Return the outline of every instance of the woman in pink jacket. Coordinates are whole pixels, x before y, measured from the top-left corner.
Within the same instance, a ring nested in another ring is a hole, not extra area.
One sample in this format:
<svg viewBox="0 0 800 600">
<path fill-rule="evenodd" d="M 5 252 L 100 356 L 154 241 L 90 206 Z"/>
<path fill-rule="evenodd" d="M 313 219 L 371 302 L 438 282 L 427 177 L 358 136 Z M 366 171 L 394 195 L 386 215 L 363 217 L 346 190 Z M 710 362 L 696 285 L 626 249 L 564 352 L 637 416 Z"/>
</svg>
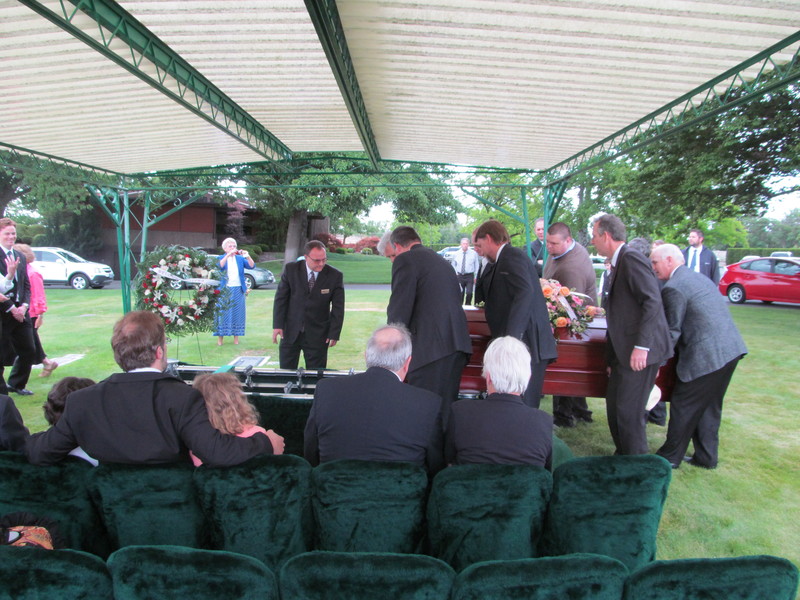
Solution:
<svg viewBox="0 0 800 600">
<path fill-rule="evenodd" d="M 42 325 L 44 313 L 48 310 L 42 275 L 33 268 L 32 264 L 35 260 L 35 256 L 30 246 L 26 244 L 15 244 L 14 249 L 24 255 L 27 263 L 27 273 L 31 289 L 30 304 L 28 313 L 33 325 L 33 334 L 36 353 L 34 359 L 34 364 L 43 364 L 43 370 L 39 377 L 47 377 L 59 366 L 57 362 L 47 358 L 42 346 L 38 333 L 38 329 Z"/>
</svg>

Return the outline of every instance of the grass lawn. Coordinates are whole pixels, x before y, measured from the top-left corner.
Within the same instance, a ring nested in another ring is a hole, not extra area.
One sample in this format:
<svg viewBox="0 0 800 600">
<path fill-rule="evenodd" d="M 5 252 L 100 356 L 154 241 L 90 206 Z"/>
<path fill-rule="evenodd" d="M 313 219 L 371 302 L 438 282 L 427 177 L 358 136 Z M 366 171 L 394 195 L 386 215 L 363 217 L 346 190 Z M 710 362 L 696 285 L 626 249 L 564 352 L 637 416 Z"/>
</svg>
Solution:
<svg viewBox="0 0 800 600">
<path fill-rule="evenodd" d="M 659 559 L 767 554 L 785 556 L 800 565 L 800 527 L 795 520 L 800 512 L 800 445 L 797 341 L 800 333 L 800 307 L 753 304 L 730 308 L 751 353 L 740 363 L 726 397 L 721 431 L 720 466 L 711 472 L 685 465 L 674 473 L 658 537 Z M 120 291 L 47 289 L 50 310 L 41 332 L 44 347 L 52 358 L 71 353 L 85 354 L 85 358 L 59 368 L 49 380 L 39 378 L 35 370 L 29 388 L 36 393 L 31 397 L 14 397 L 30 429 L 37 432 L 46 426 L 40 409 L 50 385 L 60 377 L 74 375 L 100 379 L 117 370 L 109 346 L 112 325 L 121 314 Z M 228 338 L 221 348 L 210 335 L 199 338 L 173 339 L 169 345 L 169 357 L 193 363 L 220 365 L 239 355 L 270 355 L 276 367 L 277 346 L 271 343 L 271 312 L 275 288 L 254 291 L 248 298 L 248 333 L 237 347 Z M 363 350 L 373 328 L 384 322 L 389 291 L 348 291 L 347 310 L 341 342 L 330 353 L 330 368 L 364 368 Z M 577 455 L 607 455 L 613 451 L 602 399 L 590 399 L 596 422 L 558 432 Z M 377 257 L 346 256 L 336 263 L 356 276 L 360 269 L 373 269 L 390 263 Z M 665 428 L 648 425 L 651 451 L 657 450 L 665 436 Z M 544 398 L 542 408 L 551 411 L 551 398 Z M 267 424 L 280 432 L 280 424 Z"/>
<path fill-rule="evenodd" d="M 367 283 L 376 284 L 389 284 L 391 280 L 391 262 L 384 257 L 372 255 L 350 254 L 336 254 L 328 253 L 328 263 L 342 272 L 345 284 Z M 274 260 L 258 263 L 258 266 L 272 270 L 277 280 L 283 269 L 283 260 Z"/>
</svg>

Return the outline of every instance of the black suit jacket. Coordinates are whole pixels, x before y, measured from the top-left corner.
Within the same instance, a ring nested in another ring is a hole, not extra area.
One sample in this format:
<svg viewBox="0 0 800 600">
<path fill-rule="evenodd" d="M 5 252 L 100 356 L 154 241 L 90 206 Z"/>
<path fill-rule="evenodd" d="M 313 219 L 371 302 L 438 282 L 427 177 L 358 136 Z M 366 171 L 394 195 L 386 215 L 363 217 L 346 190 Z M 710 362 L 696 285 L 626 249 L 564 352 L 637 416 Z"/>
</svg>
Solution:
<svg viewBox="0 0 800 600">
<path fill-rule="evenodd" d="M 209 424 L 207 410 L 201 394 L 179 379 L 162 372 L 117 373 L 93 386 L 76 391 L 69 395 L 63 414 L 55 426 L 44 432 L 31 435 L 25 450 L 31 463 L 46 465 L 58 462 L 77 446 L 102 463 L 157 464 L 190 461 L 189 449 L 208 466 L 225 466 L 239 464 L 256 455 L 273 453 L 271 442 L 264 434 L 258 433 L 247 439 L 223 434 Z"/>
<path fill-rule="evenodd" d="M 539 261 L 542 257 L 544 246 L 543 242 L 537 238 L 530 243 L 531 255 L 531 260 L 533 261 L 538 277 L 542 278 L 543 270 L 543 264 L 540 264 Z"/>
<path fill-rule="evenodd" d="M 620 249 L 608 286 L 607 311 L 607 339 L 611 342 L 606 345 L 607 359 L 610 364 L 616 357 L 622 367 L 629 368 L 631 354 L 635 346 L 648 348 L 647 365 L 660 364 L 668 359 L 672 354 L 669 331 L 663 307 L 659 285 L 647 258 L 639 252 L 630 249 L 627 245 L 623 245 Z"/>
<path fill-rule="evenodd" d="M 408 462 L 427 467 L 431 473 L 443 467 L 442 446 L 441 398 L 434 393 L 400 382 L 395 373 L 379 367 L 371 367 L 366 372 L 350 376 L 323 379 L 318 382 L 304 437 L 304 456 L 312 465 L 339 459 Z"/>
<path fill-rule="evenodd" d="M 699 256 L 699 272 L 712 280 L 715 284 L 719 283 L 720 276 L 717 258 L 713 251 L 704 246 L 703 246 Z M 687 267 L 689 266 L 690 258 L 690 247 L 686 247 L 682 251 Z"/>
<path fill-rule="evenodd" d="M 327 264 L 317 275 L 315 285 L 312 291 L 308 291 L 308 280 L 305 261 L 296 261 L 285 266 L 274 300 L 273 311 L 273 329 L 283 329 L 283 339 L 288 343 L 294 343 L 303 330 L 308 340 L 314 340 L 322 344 L 327 339 L 339 340 L 343 323 L 345 298 L 342 273 Z"/>
<path fill-rule="evenodd" d="M 489 395 L 485 400 L 463 400 L 453 403 L 446 433 L 445 460 L 449 464 L 531 464 L 549 468 L 552 460 L 553 419 L 550 415 L 538 409 L 527 406 L 518 395 L 494 393 Z"/>
<path fill-rule="evenodd" d="M 29 436 L 29 431 L 25 426 L 22 418 L 13 400 L 8 395 L 0 395 L 0 450 L 22 451 Z"/>
<path fill-rule="evenodd" d="M 413 349 L 410 371 L 459 351 L 471 355 L 472 347 L 462 303 L 462 296 L 457 277 L 450 263 L 432 250 L 418 244 L 411 247 L 409 251 L 397 255 L 392 266 L 392 291 L 387 311 L 388 323 L 403 323 L 412 333 Z"/>
<path fill-rule="evenodd" d="M 485 310 L 486 320 L 493 338 L 509 335 L 518 338 L 529 347 L 533 362 L 549 361 L 557 357 L 556 346 L 544 298 L 534 265 L 523 251 L 506 244 L 502 249 L 493 267 L 486 276 L 484 287 L 486 291 Z"/>
<path fill-rule="evenodd" d="M 3 294 L 9 297 L 7 301 L 0 303 L 0 314 L 5 315 L 12 307 L 24 304 L 30 304 L 30 283 L 27 274 L 27 265 L 25 257 L 20 253 L 15 250 L 14 254 L 19 260 L 15 276 L 16 280 L 15 288 Z M 3 256 L 0 259 L 0 275 L 5 276 L 7 272 L 5 261 L 5 255 L 4 251 L 0 251 Z"/>
</svg>

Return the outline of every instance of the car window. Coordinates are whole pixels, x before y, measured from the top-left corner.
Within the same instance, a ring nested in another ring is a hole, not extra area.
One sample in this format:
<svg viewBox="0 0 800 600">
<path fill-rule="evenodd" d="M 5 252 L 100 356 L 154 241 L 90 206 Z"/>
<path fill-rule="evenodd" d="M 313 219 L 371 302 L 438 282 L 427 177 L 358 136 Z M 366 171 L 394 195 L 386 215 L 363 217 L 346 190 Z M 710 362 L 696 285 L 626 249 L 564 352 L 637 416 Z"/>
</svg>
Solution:
<svg viewBox="0 0 800 600">
<path fill-rule="evenodd" d="M 795 275 L 800 273 L 800 264 L 795 263 L 788 261 L 776 261 L 775 268 L 775 273 L 783 275 Z"/>
<path fill-rule="evenodd" d="M 53 252 L 47 251 L 35 251 L 35 254 L 37 261 L 50 262 L 55 262 L 61 257 L 57 254 Z"/>
<path fill-rule="evenodd" d="M 60 250 L 58 253 L 66 260 L 69 262 L 75 262 L 82 263 L 87 262 L 86 260 L 73 253 L 66 250 Z"/>
<path fill-rule="evenodd" d="M 772 261 L 768 260 L 755 260 L 748 263 L 741 265 L 742 269 L 761 272 L 768 272 L 768 273 L 772 271 Z"/>
</svg>

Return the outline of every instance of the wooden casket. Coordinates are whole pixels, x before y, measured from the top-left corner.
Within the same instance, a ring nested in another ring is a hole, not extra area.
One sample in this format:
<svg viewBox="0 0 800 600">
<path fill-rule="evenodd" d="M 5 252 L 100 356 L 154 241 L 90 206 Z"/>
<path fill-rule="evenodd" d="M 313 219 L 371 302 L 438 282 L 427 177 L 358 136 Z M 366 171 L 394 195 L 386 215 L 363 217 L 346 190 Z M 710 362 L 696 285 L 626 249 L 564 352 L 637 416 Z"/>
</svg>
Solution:
<svg viewBox="0 0 800 600">
<path fill-rule="evenodd" d="M 558 358 L 547 367 L 543 389 L 543 394 L 605 398 L 608 380 L 605 354 L 606 338 L 606 322 L 604 318 L 597 318 L 583 334 L 572 334 L 564 328 L 558 328 L 555 332 L 557 340 Z M 461 381 L 461 392 L 467 394 L 485 391 L 485 381 L 481 375 L 484 352 L 491 338 L 483 309 L 466 307 L 465 311 L 472 343 L 473 353 L 463 373 Z M 662 393 L 662 400 L 668 400 L 674 385 L 674 366 L 672 359 L 660 369 L 656 382 Z"/>
</svg>

